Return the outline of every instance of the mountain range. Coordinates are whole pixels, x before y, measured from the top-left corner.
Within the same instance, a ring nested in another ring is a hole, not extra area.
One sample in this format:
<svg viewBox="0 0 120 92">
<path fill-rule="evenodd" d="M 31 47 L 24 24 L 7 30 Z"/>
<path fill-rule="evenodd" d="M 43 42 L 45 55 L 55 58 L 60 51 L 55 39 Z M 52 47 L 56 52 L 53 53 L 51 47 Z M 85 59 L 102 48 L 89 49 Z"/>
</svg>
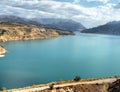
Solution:
<svg viewBox="0 0 120 92">
<path fill-rule="evenodd" d="M 72 20 L 68 19 L 54 18 L 30 18 L 32 19 L 22 18 L 17 16 L 7 15 L 0 15 L 0 20 L 5 21 L 10 21 L 22 23 L 29 24 L 31 24 L 39 26 L 43 26 L 49 28 L 59 29 L 67 31 L 81 31 L 85 29 L 85 28 L 82 24 Z"/>
<path fill-rule="evenodd" d="M 105 34 L 116 35 L 120 35 L 120 21 L 115 21 L 109 22 L 103 25 L 100 25 L 100 26 L 87 29 L 80 23 L 77 22 L 69 19 L 53 18 L 30 18 L 32 19 L 22 18 L 17 16 L 7 15 L 0 15 L 0 20 L 5 21 L 9 21 L 21 23 L 26 24 L 30 24 L 40 26 L 47 28 L 60 29 L 60 30 L 69 31 L 80 31 L 82 33 L 88 33 L 101 34 Z"/>
<path fill-rule="evenodd" d="M 103 25 L 96 27 L 88 29 L 83 30 L 82 33 L 90 33 L 101 34 L 105 34 L 116 35 L 120 35 L 120 21 L 111 21 L 113 22 L 109 22 Z"/>
</svg>

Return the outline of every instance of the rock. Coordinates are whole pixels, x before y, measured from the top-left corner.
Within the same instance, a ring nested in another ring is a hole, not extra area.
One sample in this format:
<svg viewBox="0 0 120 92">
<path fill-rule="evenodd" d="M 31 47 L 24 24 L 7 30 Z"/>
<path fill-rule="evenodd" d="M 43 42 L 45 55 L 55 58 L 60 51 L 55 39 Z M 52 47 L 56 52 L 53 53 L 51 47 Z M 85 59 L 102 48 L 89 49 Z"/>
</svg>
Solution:
<svg viewBox="0 0 120 92">
<path fill-rule="evenodd" d="M 109 85 L 108 92 L 120 92 L 120 79 L 118 79 L 118 80 Z"/>
<path fill-rule="evenodd" d="M 6 53 L 6 49 L 2 46 L 0 46 L 0 55 Z"/>
</svg>

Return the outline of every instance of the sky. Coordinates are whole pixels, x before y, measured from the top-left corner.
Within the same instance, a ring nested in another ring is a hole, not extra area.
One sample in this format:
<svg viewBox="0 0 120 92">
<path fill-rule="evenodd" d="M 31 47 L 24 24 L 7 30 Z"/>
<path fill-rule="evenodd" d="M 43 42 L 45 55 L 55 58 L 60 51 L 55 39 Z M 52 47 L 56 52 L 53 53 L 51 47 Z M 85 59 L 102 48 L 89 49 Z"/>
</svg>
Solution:
<svg viewBox="0 0 120 92">
<path fill-rule="evenodd" d="M 74 20 L 83 24 L 85 27 L 90 28 L 105 24 L 106 23 L 112 21 L 116 21 L 120 20 L 120 0 L 1 0 L 0 3 L 0 15 L 13 15 L 26 18 L 65 18 Z"/>
</svg>

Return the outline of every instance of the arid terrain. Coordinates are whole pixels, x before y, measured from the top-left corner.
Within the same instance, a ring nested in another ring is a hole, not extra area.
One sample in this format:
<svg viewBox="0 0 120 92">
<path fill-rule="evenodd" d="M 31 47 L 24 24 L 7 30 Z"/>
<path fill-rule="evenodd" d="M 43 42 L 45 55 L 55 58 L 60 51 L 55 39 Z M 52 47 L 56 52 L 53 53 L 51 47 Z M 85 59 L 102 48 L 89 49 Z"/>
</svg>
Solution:
<svg viewBox="0 0 120 92">
<path fill-rule="evenodd" d="M 43 39 L 47 38 L 58 37 L 60 35 L 69 35 L 73 34 L 72 32 L 59 30 L 55 29 L 51 29 L 39 26 L 31 25 L 27 24 L 23 24 L 14 22 L 8 22 L 10 21 L 5 22 L 1 21 L 0 24 L 0 42 L 3 42 L 17 40 L 23 40 L 38 39 Z"/>
<path fill-rule="evenodd" d="M 107 92 L 111 92 L 113 91 L 110 91 L 109 91 L 109 86 L 116 83 L 113 82 L 116 82 L 120 78 L 118 77 L 114 78 L 104 78 L 98 79 L 100 78 L 96 79 L 89 79 L 85 80 L 73 81 L 74 80 L 68 81 L 63 81 L 46 84 L 40 85 L 35 85 L 23 88 L 8 90 L 8 92 Z M 111 90 L 111 88 L 113 89 L 115 89 L 111 87 L 110 86 L 110 90 Z M 113 92 L 118 92 L 119 91 L 115 91 Z"/>
</svg>

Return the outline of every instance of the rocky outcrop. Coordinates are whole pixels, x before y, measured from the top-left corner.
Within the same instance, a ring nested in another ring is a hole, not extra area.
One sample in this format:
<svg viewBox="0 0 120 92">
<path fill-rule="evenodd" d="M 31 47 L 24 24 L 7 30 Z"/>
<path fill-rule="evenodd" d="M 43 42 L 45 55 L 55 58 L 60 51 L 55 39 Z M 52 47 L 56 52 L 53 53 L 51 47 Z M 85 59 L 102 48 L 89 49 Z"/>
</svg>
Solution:
<svg viewBox="0 0 120 92">
<path fill-rule="evenodd" d="M 6 49 L 2 46 L 0 46 L 0 55 L 6 53 Z"/>
<path fill-rule="evenodd" d="M 59 37 L 57 36 L 61 35 L 61 32 L 63 33 L 62 35 L 66 35 L 66 34 L 65 32 L 64 34 L 62 30 L 52 29 L 50 29 L 46 28 L 33 25 L 22 24 L 14 22 L 5 22 L 1 21 L 0 24 L 0 42 L 3 42 L 15 40 L 24 40 L 37 39 L 41 39 L 55 37 Z M 71 32 L 67 32 L 67 35 L 70 34 L 71 34 Z"/>
<path fill-rule="evenodd" d="M 120 92 L 120 79 L 118 79 L 118 80 L 109 85 L 108 92 Z"/>
</svg>

